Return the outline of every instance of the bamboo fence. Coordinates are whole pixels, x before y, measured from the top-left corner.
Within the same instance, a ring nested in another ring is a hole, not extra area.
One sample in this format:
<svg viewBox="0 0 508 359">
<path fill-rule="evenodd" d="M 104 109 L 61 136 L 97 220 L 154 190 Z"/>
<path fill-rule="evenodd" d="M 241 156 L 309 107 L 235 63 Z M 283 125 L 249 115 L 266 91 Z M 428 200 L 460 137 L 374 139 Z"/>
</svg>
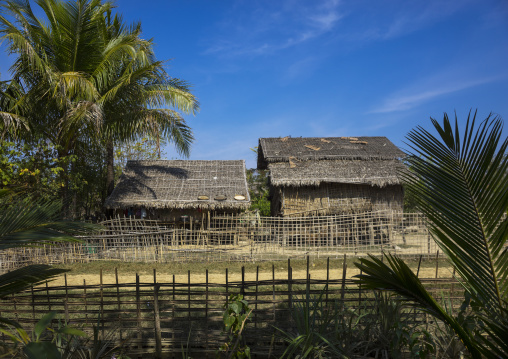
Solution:
<svg viewBox="0 0 508 359">
<path fill-rule="evenodd" d="M 354 309 L 367 305 L 373 300 L 373 292 L 361 288 L 347 278 L 347 263 L 345 255 L 341 273 L 335 278 L 330 277 L 330 262 L 328 258 L 326 279 L 319 280 L 311 278 L 308 256 L 305 278 L 294 278 L 290 259 L 287 260 L 287 278 L 276 279 L 276 268 L 272 265 L 272 279 L 259 280 L 259 266 L 256 271 L 256 280 L 246 282 L 244 267 L 240 281 L 229 281 L 230 274 L 226 268 L 224 283 L 209 283 L 207 270 L 205 283 L 192 283 L 190 270 L 187 274 L 187 281 L 176 283 L 174 274 L 172 282 L 162 283 L 157 280 L 157 272 L 153 271 L 153 281 L 141 283 L 138 275 L 129 283 L 120 283 L 116 272 L 116 283 L 104 285 L 101 271 L 99 285 L 72 285 L 54 286 L 44 285 L 16 295 L 1 302 L 1 317 L 16 320 L 26 328 L 32 327 L 37 320 L 49 311 L 57 311 L 57 317 L 75 327 L 81 327 L 88 331 L 94 325 L 104 337 L 110 335 L 113 344 L 121 345 L 132 358 L 152 355 L 156 358 L 181 357 L 183 350 L 196 358 L 213 358 L 215 352 L 227 338 L 223 333 L 222 317 L 226 300 L 231 293 L 242 293 L 253 311 L 244 331 L 244 336 L 254 358 L 265 358 L 281 354 L 285 347 L 283 342 L 277 337 L 275 327 L 288 330 L 292 326 L 290 311 L 296 302 L 303 300 L 307 293 L 313 296 L 323 295 L 323 300 L 329 306 L 340 304 Z M 460 285 L 453 279 L 438 279 L 436 262 L 436 278 L 420 280 L 433 292 L 442 295 L 446 287 L 446 299 L 458 303 L 460 296 Z M 424 314 L 415 314 L 412 320 L 420 322 L 429 320 Z"/>
<path fill-rule="evenodd" d="M 261 217 L 254 214 L 214 214 L 197 218 L 183 216 L 181 221 L 168 223 L 131 218 L 117 218 L 102 222 L 104 229 L 99 232 L 82 238 L 83 243 L 63 244 L 33 248 L 16 248 L 0 252 L 0 272 L 34 263 L 51 264 L 105 260 L 156 262 L 195 261 L 251 261 L 274 260 L 311 256 L 316 257 L 339 256 L 346 254 L 360 256 L 390 252 L 405 256 L 418 257 L 422 255 L 428 257 L 436 253 L 437 248 L 427 229 L 425 217 L 418 213 L 406 213 L 391 211 L 379 211 L 358 214 L 306 217 Z"/>
</svg>

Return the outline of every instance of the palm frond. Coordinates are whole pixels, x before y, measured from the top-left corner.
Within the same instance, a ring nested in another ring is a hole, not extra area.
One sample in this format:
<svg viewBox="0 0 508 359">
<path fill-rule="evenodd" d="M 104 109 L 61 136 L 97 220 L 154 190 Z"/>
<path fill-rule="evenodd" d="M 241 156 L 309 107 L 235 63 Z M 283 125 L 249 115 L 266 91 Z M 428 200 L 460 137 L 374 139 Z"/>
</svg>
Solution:
<svg viewBox="0 0 508 359">
<path fill-rule="evenodd" d="M 402 260 L 386 255 L 388 265 L 373 257 L 361 260 L 356 264 L 364 274 L 358 276 L 358 282 L 370 288 L 389 290 L 402 295 L 414 305 L 447 323 L 463 341 L 474 358 L 481 354 L 493 358 L 508 355 L 508 346 L 505 339 L 508 335 L 508 313 L 507 309 L 508 287 L 508 256 L 505 248 L 508 238 L 508 219 L 506 215 L 508 208 L 508 160 L 506 153 L 508 138 L 503 139 L 501 118 L 489 116 L 476 128 L 476 115 L 470 113 L 465 128 L 465 134 L 461 140 L 457 117 L 453 126 L 445 113 L 442 126 L 432 118 L 432 122 L 439 138 L 419 126 L 407 135 L 411 151 L 407 160 L 410 170 L 401 174 L 407 184 L 406 188 L 415 200 L 418 207 L 429 219 L 429 229 L 435 241 L 454 266 L 462 285 L 474 302 L 474 313 L 480 324 L 479 330 L 482 336 L 488 333 L 488 341 L 469 336 L 456 319 L 447 314 L 425 289 L 417 278 Z"/>
<path fill-rule="evenodd" d="M 503 303 L 508 297 L 508 275 L 507 258 L 502 250 L 508 239 L 508 220 L 505 215 L 508 209 L 508 159 L 506 155 L 508 139 L 501 141 L 502 123 L 500 119 L 488 117 L 474 133 L 476 114 L 467 120 L 464 137 L 461 142 L 457 118 L 453 127 L 445 114 L 442 127 L 436 120 L 432 121 L 442 140 L 437 139 L 421 127 L 407 135 L 414 153 L 408 160 L 409 165 L 414 176 L 403 174 L 409 192 L 413 194 L 421 211 L 429 218 L 431 234 L 441 249 L 451 260 L 460 276 L 467 285 L 470 292 L 477 301 L 482 302 L 489 311 L 500 313 Z"/>
<path fill-rule="evenodd" d="M 432 296 L 425 288 L 417 276 L 411 270 L 404 261 L 389 254 L 384 254 L 387 263 L 371 255 L 369 259 L 361 258 L 355 265 L 360 269 L 362 274 L 355 276 L 355 281 L 367 289 L 384 290 L 393 292 L 402 296 L 411 305 L 423 311 L 428 313 L 449 325 L 461 339 L 470 352 L 473 357 L 477 358 L 481 357 L 480 353 L 477 348 L 470 333 L 465 330 L 456 319 L 449 314 Z"/>
<path fill-rule="evenodd" d="M 0 299 L 4 298 L 8 296 L 25 290 L 49 280 L 63 273 L 67 272 L 69 270 L 53 268 L 47 265 L 30 265 L 0 275 Z"/>
<path fill-rule="evenodd" d="M 80 222 L 63 221 L 58 218 L 60 217 L 61 205 L 57 202 L 42 202 L 32 201 L 28 202 L 22 199 L 14 197 L 13 203 L 8 206 L 3 202 L 4 208 L 0 217 L 0 250 L 9 248 L 27 246 L 52 245 L 61 242 L 78 242 L 79 240 L 73 236 L 83 235 L 92 231 L 97 230 L 97 226 Z"/>
</svg>

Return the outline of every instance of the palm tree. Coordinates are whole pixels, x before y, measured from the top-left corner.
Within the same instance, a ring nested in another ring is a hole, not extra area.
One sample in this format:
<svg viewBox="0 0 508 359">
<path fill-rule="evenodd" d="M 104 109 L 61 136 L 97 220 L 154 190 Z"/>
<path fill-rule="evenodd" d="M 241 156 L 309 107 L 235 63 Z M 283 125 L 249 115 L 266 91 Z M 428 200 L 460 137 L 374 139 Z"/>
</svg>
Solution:
<svg viewBox="0 0 508 359">
<path fill-rule="evenodd" d="M 113 141 L 122 141 L 146 134 L 156 136 L 169 136 L 175 143 L 180 152 L 187 155 L 192 138 L 192 132 L 179 112 L 194 113 L 199 105 L 184 82 L 169 78 L 163 68 L 163 63 L 155 60 L 151 42 L 140 39 L 141 30 L 139 24 L 126 28 L 119 16 L 111 16 L 112 3 L 99 0 L 81 0 L 65 2 L 50 0 L 40 0 L 36 2 L 42 9 L 46 17 L 46 23 L 35 16 L 28 1 L 8 0 L 1 8 L 7 16 L 0 16 L 0 39 L 7 40 L 10 52 L 18 55 L 11 70 L 15 80 L 23 86 L 25 103 L 31 104 L 28 116 L 29 130 L 24 133 L 27 139 L 47 138 L 58 148 L 61 159 L 77 153 L 77 148 L 107 143 L 108 153 L 108 171 L 113 169 Z M 67 200 L 68 177 L 65 171 L 63 177 L 64 186 L 62 196 L 65 204 Z"/>
<path fill-rule="evenodd" d="M 430 231 L 435 241 L 454 267 L 465 290 L 472 314 L 470 319 L 476 320 L 476 329 L 470 332 L 461 318 L 450 315 L 427 291 L 417 277 L 401 259 L 385 254 L 385 263 L 377 258 L 361 259 L 356 265 L 364 273 L 358 276 L 358 282 L 368 288 L 386 290 L 398 294 L 416 307 L 431 314 L 451 327 L 465 345 L 472 357 L 500 358 L 508 356 L 508 260 L 506 247 L 508 236 L 508 161 L 506 154 L 508 139 L 502 137 L 502 120 L 490 115 L 475 129 L 476 115 L 469 113 L 464 135 L 460 135 L 457 117 L 453 126 L 445 113 L 442 125 L 431 119 L 439 138 L 419 126 L 407 135 L 412 153 L 408 160 L 412 170 L 410 174 L 404 174 L 404 179 L 419 208 L 428 218 Z"/>
<path fill-rule="evenodd" d="M 109 9 L 104 18 L 104 38 L 113 39 L 128 34 L 137 38 L 136 55 L 131 57 L 125 57 L 115 63 L 108 78 L 104 78 L 99 87 L 104 114 L 104 122 L 103 135 L 106 145 L 107 179 L 107 189 L 108 195 L 112 192 L 114 185 L 114 142 L 120 142 L 131 141 L 141 137 L 148 136 L 155 139 L 159 148 L 160 138 L 166 138 L 171 140 L 180 154 L 188 157 L 193 139 L 192 132 L 180 112 L 187 114 L 195 114 L 199 108 L 198 101 L 190 91 L 190 87 L 186 82 L 179 79 L 169 77 L 164 68 L 164 62 L 156 60 L 153 50 L 151 40 L 141 40 L 141 24 L 134 24 L 129 27 L 124 25 L 121 17 L 117 13 L 113 18 Z"/>
<path fill-rule="evenodd" d="M 14 81 L 22 87 L 23 101 L 28 111 L 26 115 L 28 130 L 23 132 L 24 140 L 48 139 L 57 149 L 59 158 L 64 158 L 72 154 L 79 142 L 88 142 L 99 134 L 102 123 L 102 110 L 98 102 L 100 97 L 96 87 L 96 82 L 107 73 L 110 64 L 125 55 L 134 53 L 134 38 L 125 35 L 104 45 L 98 33 L 104 13 L 113 6 L 108 2 L 104 3 L 97 0 L 79 0 L 75 2 L 64 2 L 49 0 L 38 0 L 37 4 L 41 7 L 46 17 L 45 21 L 36 17 L 28 1 L 10 0 L 2 4 L 1 9 L 4 15 L 0 16 L 0 34 L 2 40 L 7 40 L 9 52 L 17 56 L 11 70 Z M 62 177 L 63 187 L 62 196 L 64 205 L 68 205 L 68 168 L 66 167 Z"/>
<path fill-rule="evenodd" d="M 0 139 L 9 138 L 16 138 L 19 132 L 29 128 L 23 115 L 26 111 L 23 107 L 24 105 L 22 89 L 15 81 L 0 81 Z"/>
</svg>

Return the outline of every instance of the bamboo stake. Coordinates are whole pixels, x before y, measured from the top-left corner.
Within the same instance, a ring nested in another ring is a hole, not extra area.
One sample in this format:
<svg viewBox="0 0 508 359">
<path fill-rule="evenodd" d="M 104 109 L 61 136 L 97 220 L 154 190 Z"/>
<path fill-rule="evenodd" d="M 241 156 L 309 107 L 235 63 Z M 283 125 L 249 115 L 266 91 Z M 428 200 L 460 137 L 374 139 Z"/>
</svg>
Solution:
<svg viewBox="0 0 508 359">
<path fill-rule="evenodd" d="M 88 314 L 87 297 L 86 285 L 86 281 L 87 280 L 83 279 L 83 292 L 84 298 L 85 316 L 85 323 L 88 327 Z"/>
<path fill-rule="evenodd" d="M 154 271 L 154 316 L 155 326 L 154 331 L 155 329 L 156 353 L 156 359 L 162 359 L 161 327 L 159 307 L 159 301 L 158 296 L 160 285 L 156 284 L 155 273 L 155 268 Z"/>
<path fill-rule="evenodd" d="M 343 307 L 345 295 L 345 283 L 346 279 L 347 263 L 347 257 L 345 253 L 344 256 L 343 267 L 342 276 L 341 295 L 341 302 Z"/>
</svg>

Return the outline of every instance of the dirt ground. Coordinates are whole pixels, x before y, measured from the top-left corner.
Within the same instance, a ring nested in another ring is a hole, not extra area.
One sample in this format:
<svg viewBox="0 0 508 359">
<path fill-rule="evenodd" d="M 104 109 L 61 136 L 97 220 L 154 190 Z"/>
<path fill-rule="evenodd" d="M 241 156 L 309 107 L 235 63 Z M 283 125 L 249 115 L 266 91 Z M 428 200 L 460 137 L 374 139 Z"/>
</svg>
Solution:
<svg viewBox="0 0 508 359">
<path fill-rule="evenodd" d="M 67 285 L 83 285 L 83 280 L 88 285 L 100 284 L 100 280 L 99 269 L 94 273 L 87 273 L 73 274 L 72 271 L 67 274 Z M 435 267 L 421 267 L 419 273 L 419 278 L 436 278 L 436 271 Z M 116 284 L 114 269 L 105 269 L 103 272 L 103 284 Z M 206 275 L 204 271 L 194 272 L 191 271 L 190 283 L 206 283 Z M 225 283 L 225 272 L 219 273 L 212 271 L 209 274 L 209 283 Z M 310 267 L 311 279 L 326 279 L 326 269 L 311 267 Z M 119 272 L 118 278 L 120 283 L 135 283 L 135 272 L 127 274 Z M 173 283 L 173 275 L 165 273 L 157 273 L 157 283 Z M 228 270 L 228 276 L 229 282 L 237 281 L 241 281 L 241 270 Z M 438 271 L 438 278 L 449 278 L 453 276 L 449 267 L 441 266 Z M 188 275 L 187 270 L 179 273 L 175 273 L 175 283 L 187 283 L 188 279 Z M 293 269 L 293 279 L 305 279 L 306 275 L 306 269 Z M 260 270 L 259 275 L 259 280 L 272 280 L 272 270 Z M 330 269 L 330 279 L 342 279 L 342 268 Z M 153 282 L 153 273 L 140 273 L 140 283 Z M 245 281 L 256 281 L 256 271 L 245 271 Z M 287 279 L 287 270 L 275 270 L 275 279 Z M 347 267 L 347 277 L 349 278 L 360 273 L 355 266 Z M 51 282 L 51 286 L 60 286 L 66 283 L 63 275 Z"/>
</svg>

